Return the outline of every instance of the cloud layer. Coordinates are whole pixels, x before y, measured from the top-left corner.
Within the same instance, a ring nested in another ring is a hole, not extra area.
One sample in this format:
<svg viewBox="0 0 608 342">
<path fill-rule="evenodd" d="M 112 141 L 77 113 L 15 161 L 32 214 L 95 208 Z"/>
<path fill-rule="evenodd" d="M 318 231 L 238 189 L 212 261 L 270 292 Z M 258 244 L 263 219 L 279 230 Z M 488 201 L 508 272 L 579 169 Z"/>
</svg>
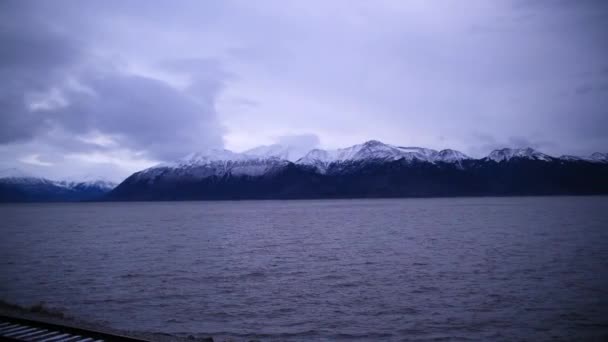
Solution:
<svg viewBox="0 0 608 342">
<path fill-rule="evenodd" d="M 223 146 L 237 150 L 273 143 L 300 146 L 340 147 L 375 138 L 391 143 L 439 148 L 454 147 L 477 157 L 501 146 L 532 146 L 554 154 L 584 154 L 607 149 L 608 105 L 608 4 L 602 1 L 382 1 L 311 1 L 301 2 L 265 1 L 227 1 L 213 3 L 193 1 L 147 3 L 142 1 L 86 3 L 79 1 L 3 1 L 0 5 L 0 76 L 3 84 L 0 90 L 0 166 L 15 166 L 54 175 L 103 172 L 121 178 L 136 169 L 205 148 Z"/>
</svg>

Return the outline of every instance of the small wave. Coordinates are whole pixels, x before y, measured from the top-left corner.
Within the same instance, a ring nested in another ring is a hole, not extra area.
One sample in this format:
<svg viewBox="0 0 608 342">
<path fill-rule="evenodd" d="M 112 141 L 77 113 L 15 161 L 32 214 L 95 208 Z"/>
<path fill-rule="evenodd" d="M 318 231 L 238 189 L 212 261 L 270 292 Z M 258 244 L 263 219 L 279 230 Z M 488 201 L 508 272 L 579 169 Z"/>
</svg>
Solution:
<svg viewBox="0 0 608 342">
<path fill-rule="evenodd" d="M 340 333 L 332 335 L 333 340 L 334 339 L 343 339 L 352 340 L 356 339 L 375 340 L 384 339 L 388 338 L 393 337 L 393 334 L 389 333 L 375 333 L 370 333 L 358 334 Z"/>
<path fill-rule="evenodd" d="M 227 336 L 237 338 L 243 338 L 247 340 L 254 340 L 258 339 L 263 340 L 280 340 L 282 341 L 287 339 L 302 338 L 313 339 L 320 336 L 321 332 L 316 330 L 305 330 L 305 331 L 286 333 L 278 333 L 274 334 L 270 333 L 237 333 L 222 331 L 208 333 L 212 336 Z"/>
<path fill-rule="evenodd" d="M 242 280 L 254 278 L 263 278 L 267 276 L 268 275 L 264 272 L 260 271 L 254 271 L 252 272 L 251 272 L 243 274 L 236 276 L 237 281 L 238 280 Z"/>
<path fill-rule="evenodd" d="M 419 287 L 413 290 L 412 293 L 417 294 L 419 294 L 433 292 L 439 291 L 439 288 L 431 286 L 421 286 L 423 287 Z"/>
</svg>

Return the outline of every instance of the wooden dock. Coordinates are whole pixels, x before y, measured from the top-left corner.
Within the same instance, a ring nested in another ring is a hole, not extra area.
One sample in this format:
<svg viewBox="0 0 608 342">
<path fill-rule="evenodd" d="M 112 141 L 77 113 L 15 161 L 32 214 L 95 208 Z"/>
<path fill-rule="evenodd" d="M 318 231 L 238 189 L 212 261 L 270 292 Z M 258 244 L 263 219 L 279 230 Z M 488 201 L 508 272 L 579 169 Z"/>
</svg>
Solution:
<svg viewBox="0 0 608 342">
<path fill-rule="evenodd" d="M 9 316 L 0 315 L 0 341 L 24 341 L 47 342 L 94 342 L 105 341 L 128 342 L 149 342 L 145 340 L 97 331 L 68 326 L 61 325 Z"/>
</svg>

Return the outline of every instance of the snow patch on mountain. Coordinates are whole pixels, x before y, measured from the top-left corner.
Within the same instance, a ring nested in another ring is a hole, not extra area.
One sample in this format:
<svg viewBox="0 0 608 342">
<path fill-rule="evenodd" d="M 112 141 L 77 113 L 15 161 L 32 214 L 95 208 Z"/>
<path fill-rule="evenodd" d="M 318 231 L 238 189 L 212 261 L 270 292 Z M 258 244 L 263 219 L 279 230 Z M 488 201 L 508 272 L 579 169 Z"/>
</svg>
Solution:
<svg viewBox="0 0 608 342">
<path fill-rule="evenodd" d="M 302 151 L 302 149 L 291 146 L 278 144 L 274 144 L 270 145 L 265 145 L 253 148 L 243 152 L 243 154 L 256 157 L 265 159 L 270 158 L 277 158 L 294 162 L 302 157 L 306 152 Z"/>
<path fill-rule="evenodd" d="M 116 183 L 103 178 L 90 176 L 69 180 L 52 180 L 40 177 L 36 177 L 28 173 L 16 168 L 6 169 L 0 170 L 0 182 L 6 184 L 29 186 L 44 185 L 57 187 L 75 191 L 96 189 L 100 191 L 108 191 L 112 189 L 116 186 Z"/>
<path fill-rule="evenodd" d="M 345 148 L 333 150 L 323 150 L 317 149 L 313 150 L 297 161 L 298 164 L 307 165 L 312 165 L 359 161 L 367 160 L 378 161 L 387 161 L 398 160 L 403 158 L 412 159 L 416 158 L 425 160 L 436 151 L 427 149 L 412 147 L 401 147 L 385 144 L 375 140 L 370 141 Z"/>
<path fill-rule="evenodd" d="M 558 158 L 559 159 L 565 161 L 573 162 L 574 161 L 586 161 L 587 159 L 583 157 L 570 155 L 563 155 Z"/>
<path fill-rule="evenodd" d="M 337 160 L 337 150 L 330 151 L 319 149 L 313 149 L 303 157 L 299 159 L 296 163 L 297 164 L 308 166 L 312 167 L 321 172 L 325 173 L 331 164 Z"/>
<path fill-rule="evenodd" d="M 0 170 L 0 182 L 7 184 L 14 184 L 33 185 L 41 183 L 49 183 L 50 181 L 46 179 L 39 177 L 34 176 L 20 169 L 14 168 L 9 168 Z"/>
<path fill-rule="evenodd" d="M 137 173 L 135 177 L 153 181 L 156 177 L 177 178 L 183 177 L 201 179 L 213 176 L 259 176 L 274 172 L 288 165 L 293 158 L 292 149 L 285 145 L 273 144 L 254 148 L 241 153 L 234 152 L 226 149 L 210 149 L 200 152 L 194 153 L 174 162 L 161 164 Z M 399 146 L 386 144 L 376 140 L 371 140 L 364 143 L 333 150 L 313 149 L 297 160 L 294 164 L 312 167 L 319 173 L 338 172 L 357 167 L 363 163 L 380 163 L 401 160 L 405 162 L 449 163 L 461 168 L 465 166 L 464 161 L 474 159 L 463 153 L 449 148 L 439 151 L 427 148 Z M 493 151 L 486 157 L 480 160 L 501 162 L 519 158 L 544 161 L 551 161 L 557 159 L 530 148 L 522 148 L 516 149 L 506 148 Z M 601 162 L 608 161 L 606 154 L 595 153 L 593 161 Z M 563 156 L 572 160 L 577 157 Z"/>
<path fill-rule="evenodd" d="M 78 189 L 82 190 L 87 189 L 97 189 L 100 191 L 109 191 L 116 187 L 116 183 L 108 180 L 100 179 L 95 180 L 91 180 L 73 181 L 68 180 L 54 181 L 53 183 L 58 186 L 73 190 L 78 190 Z"/>
<path fill-rule="evenodd" d="M 608 163 L 608 153 L 603 153 L 598 152 L 591 154 L 587 159 L 593 162 L 606 163 Z"/>
<path fill-rule="evenodd" d="M 510 148 L 504 148 L 502 149 L 494 150 L 484 159 L 493 161 L 498 163 L 500 162 L 507 161 L 516 158 L 545 161 L 550 161 L 554 159 L 554 158 L 548 155 L 535 150 L 531 148 L 518 148 L 514 149 Z"/>
<path fill-rule="evenodd" d="M 191 154 L 175 162 L 160 164 L 140 172 L 137 177 L 139 178 L 152 179 L 158 176 L 174 178 L 184 177 L 201 179 L 213 176 L 224 176 L 228 175 L 239 176 L 260 176 L 273 171 L 280 167 L 287 165 L 289 162 L 272 154 L 264 155 L 253 155 L 242 153 L 238 153 L 225 149 L 210 149 L 205 151 Z"/>
<path fill-rule="evenodd" d="M 313 150 L 295 163 L 310 166 L 325 174 L 332 164 L 339 164 L 370 161 L 375 162 L 380 162 L 402 160 L 410 162 L 415 161 L 420 161 L 432 163 L 441 162 L 454 163 L 471 158 L 462 153 L 454 150 L 443 150 L 440 152 L 432 149 L 417 147 L 407 147 L 390 145 L 375 140 L 371 140 L 365 143 L 352 146 L 347 148 L 334 150 L 323 150 L 317 149 Z"/>
<path fill-rule="evenodd" d="M 463 161 L 466 160 L 472 159 L 472 158 L 465 154 L 461 152 L 455 150 L 449 149 L 444 149 L 436 154 L 433 158 L 434 161 L 439 161 L 449 163 L 458 163 Z"/>
<path fill-rule="evenodd" d="M 175 162 L 161 165 L 167 167 L 185 167 L 199 165 L 205 165 L 217 162 L 239 161 L 247 159 L 247 156 L 239 153 L 236 153 L 226 149 L 208 149 L 208 150 L 201 152 L 192 153 L 181 159 Z"/>
</svg>

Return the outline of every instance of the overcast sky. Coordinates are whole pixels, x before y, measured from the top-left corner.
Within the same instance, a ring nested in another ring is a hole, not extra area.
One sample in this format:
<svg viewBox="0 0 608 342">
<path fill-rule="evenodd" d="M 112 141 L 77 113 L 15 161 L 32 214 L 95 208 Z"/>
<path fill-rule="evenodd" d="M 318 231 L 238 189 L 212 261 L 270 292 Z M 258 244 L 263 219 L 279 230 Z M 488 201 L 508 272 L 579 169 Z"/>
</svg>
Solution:
<svg viewBox="0 0 608 342">
<path fill-rule="evenodd" d="M 280 0 L 272 1 L 4 1 L 0 2 L 0 168 L 15 167 L 40 175 L 57 178 L 92 174 L 118 180 L 139 169 L 211 147 L 223 147 L 237 151 L 277 142 L 305 147 L 341 148 L 371 139 L 399 145 L 457 149 L 479 158 L 495 148 L 531 146 L 552 155 L 608 152 L 608 1 L 561 0 L 519 1 L 427 1 Z"/>
</svg>

